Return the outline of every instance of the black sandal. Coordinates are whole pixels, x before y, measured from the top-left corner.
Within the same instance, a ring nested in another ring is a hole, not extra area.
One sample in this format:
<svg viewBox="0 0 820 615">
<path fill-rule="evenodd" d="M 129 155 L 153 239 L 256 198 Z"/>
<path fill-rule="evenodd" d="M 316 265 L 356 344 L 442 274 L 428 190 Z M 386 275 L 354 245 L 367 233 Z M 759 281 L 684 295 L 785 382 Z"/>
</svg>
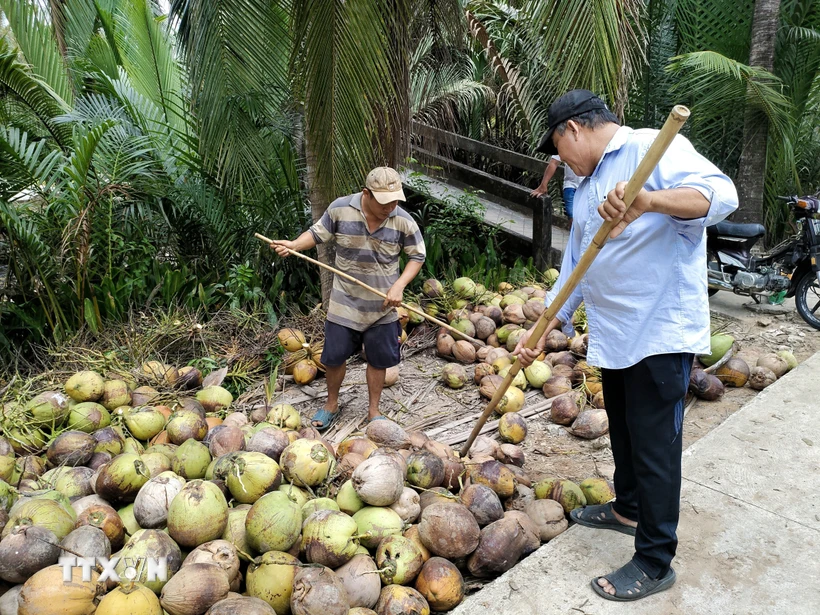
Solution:
<svg viewBox="0 0 820 615">
<path fill-rule="evenodd" d="M 612 503 L 587 506 L 583 508 L 575 509 L 570 512 L 570 517 L 578 524 L 584 526 L 599 529 L 611 529 L 632 536 L 636 536 L 636 528 L 626 525 L 617 519 L 612 509 Z"/>
<path fill-rule="evenodd" d="M 672 586 L 676 579 L 676 574 L 671 567 L 664 577 L 657 579 L 650 579 L 634 562 L 631 561 L 618 570 L 602 577 L 598 577 L 592 580 L 591 584 L 595 592 L 605 599 L 616 601 L 634 601 L 665 590 Z M 601 578 L 606 579 L 616 590 L 614 595 L 608 593 L 597 583 Z"/>
</svg>

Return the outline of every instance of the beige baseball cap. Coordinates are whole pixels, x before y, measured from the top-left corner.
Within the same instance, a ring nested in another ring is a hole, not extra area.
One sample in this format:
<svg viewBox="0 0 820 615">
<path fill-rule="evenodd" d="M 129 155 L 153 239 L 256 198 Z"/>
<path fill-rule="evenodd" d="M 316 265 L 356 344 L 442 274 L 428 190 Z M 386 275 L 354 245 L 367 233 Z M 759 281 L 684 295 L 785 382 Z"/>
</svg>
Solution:
<svg viewBox="0 0 820 615">
<path fill-rule="evenodd" d="M 383 205 L 397 200 L 406 201 L 406 198 L 402 188 L 402 183 L 400 175 L 395 169 L 388 167 L 378 167 L 370 171 L 366 179 L 366 186 L 372 193 L 377 202 Z"/>
</svg>

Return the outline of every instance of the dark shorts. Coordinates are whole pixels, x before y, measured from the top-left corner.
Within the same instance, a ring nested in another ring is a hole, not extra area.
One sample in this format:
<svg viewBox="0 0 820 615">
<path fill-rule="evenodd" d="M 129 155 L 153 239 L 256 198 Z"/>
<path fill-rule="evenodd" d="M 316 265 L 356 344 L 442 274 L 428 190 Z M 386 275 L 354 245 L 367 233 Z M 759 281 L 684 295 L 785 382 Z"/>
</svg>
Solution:
<svg viewBox="0 0 820 615">
<path fill-rule="evenodd" d="M 341 366 L 354 354 L 364 346 L 368 364 L 377 369 L 384 369 L 398 365 L 400 361 L 400 350 L 399 339 L 401 335 L 401 327 L 398 321 L 371 327 L 364 331 L 358 331 L 326 320 L 325 325 L 325 339 L 321 359 L 322 364 L 332 367 Z"/>
</svg>

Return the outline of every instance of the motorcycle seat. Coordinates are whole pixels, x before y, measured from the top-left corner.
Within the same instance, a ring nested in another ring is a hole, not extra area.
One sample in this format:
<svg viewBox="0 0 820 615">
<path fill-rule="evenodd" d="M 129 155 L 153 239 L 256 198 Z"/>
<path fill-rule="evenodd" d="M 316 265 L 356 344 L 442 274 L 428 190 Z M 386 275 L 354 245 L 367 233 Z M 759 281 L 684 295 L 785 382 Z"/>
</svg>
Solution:
<svg viewBox="0 0 820 615">
<path fill-rule="evenodd" d="M 765 227 L 760 224 L 751 223 L 747 224 L 722 221 L 714 225 L 707 227 L 707 234 L 714 236 L 725 236 L 739 238 L 756 238 L 765 235 Z"/>
</svg>

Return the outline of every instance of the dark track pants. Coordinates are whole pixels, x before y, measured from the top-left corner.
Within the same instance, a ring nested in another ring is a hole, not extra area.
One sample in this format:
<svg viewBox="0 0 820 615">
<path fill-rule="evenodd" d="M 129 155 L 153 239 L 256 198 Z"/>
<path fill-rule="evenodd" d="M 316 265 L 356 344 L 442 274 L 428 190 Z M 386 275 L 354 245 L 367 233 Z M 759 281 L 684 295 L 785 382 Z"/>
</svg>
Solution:
<svg viewBox="0 0 820 615">
<path fill-rule="evenodd" d="M 626 369 L 602 369 L 602 380 L 611 444 L 615 465 L 614 483 L 616 495 L 614 509 L 625 517 L 638 522 L 633 560 L 651 578 L 658 578 L 666 574 L 676 551 L 680 501 L 683 409 L 693 358 L 692 354 L 677 353 L 651 356 Z"/>
</svg>

